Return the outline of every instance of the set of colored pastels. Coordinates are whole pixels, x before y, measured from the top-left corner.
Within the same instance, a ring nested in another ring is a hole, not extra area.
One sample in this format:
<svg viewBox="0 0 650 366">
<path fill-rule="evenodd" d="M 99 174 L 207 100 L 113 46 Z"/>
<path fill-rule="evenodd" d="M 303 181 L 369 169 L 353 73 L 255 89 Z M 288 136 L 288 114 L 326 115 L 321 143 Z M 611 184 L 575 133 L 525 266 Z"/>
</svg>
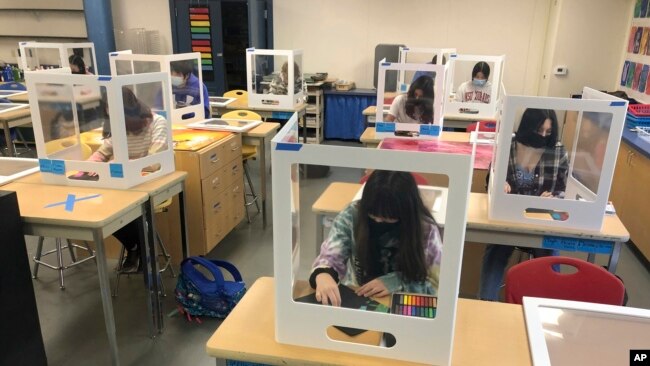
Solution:
<svg viewBox="0 0 650 366">
<path fill-rule="evenodd" d="M 435 318 L 437 305 L 437 298 L 433 296 L 415 294 L 397 293 L 392 294 L 391 309 L 391 313 L 400 315 L 421 317 L 426 318 Z"/>
</svg>

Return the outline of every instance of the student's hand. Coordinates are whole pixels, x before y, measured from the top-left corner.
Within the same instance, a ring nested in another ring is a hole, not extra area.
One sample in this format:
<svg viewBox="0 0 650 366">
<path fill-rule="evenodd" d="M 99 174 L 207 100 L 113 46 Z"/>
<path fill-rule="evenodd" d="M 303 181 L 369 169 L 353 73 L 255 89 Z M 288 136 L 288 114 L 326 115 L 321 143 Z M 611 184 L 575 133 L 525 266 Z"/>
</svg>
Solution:
<svg viewBox="0 0 650 366">
<path fill-rule="evenodd" d="M 341 306 L 341 298 L 339 290 L 338 285 L 331 275 L 327 273 L 321 273 L 317 275 L 315 280 L 316 284 L 316 300 L 320 302 L 325 305 Z"/>
<path fill-rule="evenodd" d="M 504 192 L 508 194 L 511 192 L 511 186 L 506 181 L 504 188 Z"/>
<path fill-rule="evenodd" d="M 551 197 L 552 199 L 553 195 L 552 192 L 546 191 L 545 191 L 541 193 L 540 197 Z"/>
<path fill-rule="evenodd" d="M 357 295 L 361 296 L 370 297 L 383 297 L 389 295 L 389 292 L 385 285 L 381 280 L 377 278 L 368 282 L 359 288 L 355 291 Z"/>
</svg>

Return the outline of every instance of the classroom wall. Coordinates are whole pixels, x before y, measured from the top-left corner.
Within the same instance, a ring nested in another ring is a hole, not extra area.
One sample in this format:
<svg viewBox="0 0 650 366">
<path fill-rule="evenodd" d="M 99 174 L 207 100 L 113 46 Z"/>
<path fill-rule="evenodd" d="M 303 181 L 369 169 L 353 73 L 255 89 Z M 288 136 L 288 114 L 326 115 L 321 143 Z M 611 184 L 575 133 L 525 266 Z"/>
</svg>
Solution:
<svg viewBox="0 0 650 366">
<path fill-rule="evenodd" d="M 533 94 L 537 92 L 550 5 L 551 0 L 496 0 L 488 2 L 481 0 L 439 0 L 435 1 L 413 0 L 398 2 L 390 0 L 331 0 L 327 1 L 305 0 L 274 0 L 273 5 L 275 49 L 304 49 L 304 72 L 327 72 L 337 78 L 356 81 L 357 87 L 366 88 L 372 87 L 373 76 L 374 48 L 379 43 L 405 44 L 412 47 L 456 47 L 459 53 L 493 55 L 506 54 L 504 81 L 508 92 L 514 94 Z"/>
<path fill-rule="evenodd" d="M 601 90 L 616 91 L 626 45 L 626 39 L 633 10 L 634 0 L 557 0 L 552 5 L 541 77 L 539 95 L 564 97 L 581 92 L 584 85 Z M 569 70 L 566 76 L 553 75 L 553 69 L 559 65 L 567 65 Z"/>
<path fill-rule="evenodd" d="M 158 30 L 160 37 L 160 54 L 171 54 L 173 49 L 172 45 L 171 24 L 169 5 L 169 0 L 111 0 L 114 29 L 125 30 L 135 28 L 144 28 L 147 30 Z M 116 38 L 116 47 L 120 50 L 125 48 L 124 44 Z"/>
</svg>

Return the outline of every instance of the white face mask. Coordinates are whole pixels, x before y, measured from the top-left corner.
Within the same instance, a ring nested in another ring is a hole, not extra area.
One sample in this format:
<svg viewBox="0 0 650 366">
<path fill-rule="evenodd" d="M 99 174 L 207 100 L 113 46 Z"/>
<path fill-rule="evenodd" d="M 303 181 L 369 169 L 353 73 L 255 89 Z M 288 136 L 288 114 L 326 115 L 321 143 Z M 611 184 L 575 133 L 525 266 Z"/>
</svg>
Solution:
<svg viewBox="0 0 650 366">
<path fill-rule="evenodd" d="M 183 77 L 179 76 L 171 76 L 171 82 L 172 86 L 173 86 L 177 87 L 182 85 L 184 81 Z"/>
</svg>

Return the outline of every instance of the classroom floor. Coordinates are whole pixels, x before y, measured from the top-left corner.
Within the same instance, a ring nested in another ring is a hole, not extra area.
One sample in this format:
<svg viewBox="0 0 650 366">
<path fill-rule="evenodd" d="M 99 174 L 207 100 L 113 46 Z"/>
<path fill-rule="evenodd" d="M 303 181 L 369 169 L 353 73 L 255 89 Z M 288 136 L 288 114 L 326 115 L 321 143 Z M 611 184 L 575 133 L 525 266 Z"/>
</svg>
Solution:
<svg viewBox="0 0 650 366">
<path fill-rule="evenodd" d="M 65 272 L 66 290 L 59 290 L 57 272 L 45 268 L 39 269 L 39 278 L 34 284 L 42 330 L 49 365 L 108 365 L 110 361 L 96 270 L 91 261 Z M 202 318 L 202 324 L 188 321 L 177 315 L 165 316 L 165 332 L 153 340 L 148 337 L 147 314 L 143 281 L 141 275 L 121 279 L 119 296 L 113 300 L 121 365 L 214 365 L 214 361 L 205 354 L 205 344 L 221 322 L 208 318 Z M 263 230 L 260 215 L 250 225 L 244 221 L 234 230 L 210 253 L 209 257 L 229 260 L 238 267 L 247 285 L 251 285 L 259 276 L 273 276 L 273 248 L 271 206 L 267 204 L 269 212 L 267 229 Z M 332 170 L 327 177 L 316 179 L 301 179 L 301 223 L 301 264 L 300 277 L 306 277 L 311 263 L 316 253 L 315 236 L 315 219 L 310 206 L 331 181 L 357 181 L 363 175 L 359 169 L 338 168 Z M 617 274 L 624 280 L 629 296 L 628 306 L 650 309 L 650 274 L 625 245 L 621 255 Z M 176 308 L 173 293 L 176 279 L 164 274 L 164 280 L 168 295 L 164 301 L 165 314 L 169 314 Z M 33 256 L 36 249 L 37 238 L 27 236 L 28 255 Z M 251 171 L 254 184 L 258 182 L 256 162 L 252 162 Z M 113 268 L 117 262 L 111 261 L 108 268 Z M 49 239 L 45 242 L 53 247 L 53 240 Z M 576 255 L 585 259 L 587 255 Z"/>
</svg>

